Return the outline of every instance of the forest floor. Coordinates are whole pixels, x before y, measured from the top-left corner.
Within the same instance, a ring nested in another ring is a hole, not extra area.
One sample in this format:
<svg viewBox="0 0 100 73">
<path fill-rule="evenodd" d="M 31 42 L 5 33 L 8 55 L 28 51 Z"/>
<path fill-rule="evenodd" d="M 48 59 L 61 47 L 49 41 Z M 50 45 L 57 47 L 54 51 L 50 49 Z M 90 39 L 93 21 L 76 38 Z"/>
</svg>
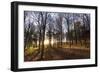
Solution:
<svg viewBox="0 0 100 73">
<path fill-rule="evenodd" d="M 42 59 L 41 57 L 41 53 L 40 51 L 39 53 L 37 48 L 35 51 L 28 55 L 24 55 L 24 61 L 40 61 L 53 60 L 64 60 L 77 59 L 86 59 L 90 58 L 90 49 L 88 48 L 83 48 L 85 49 L 81 48 L 76 48 L 78 47 L 74 48 L 73 47 L 71 48 L 63 48 L 65 47 L 62 48 L 58 47 L 60 48 L 56 48 L 52 47 L 54 48 L 45 48 L 43 54 Z"/>
</svg>

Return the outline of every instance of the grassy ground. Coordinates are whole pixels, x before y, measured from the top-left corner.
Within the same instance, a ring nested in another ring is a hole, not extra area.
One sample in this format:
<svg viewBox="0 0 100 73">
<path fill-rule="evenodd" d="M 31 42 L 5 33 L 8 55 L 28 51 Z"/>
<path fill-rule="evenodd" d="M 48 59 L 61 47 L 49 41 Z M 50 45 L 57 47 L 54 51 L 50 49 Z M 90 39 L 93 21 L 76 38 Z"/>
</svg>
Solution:
<svg viewBox="0 0 100 73">
<path fill-rule="evenodd" d="M 50 47 L 45 46 L 43 54 L 43 58 L 41 59 L 40 60 L 41 54 L 41 52 L 37 51 L 40 49 L 36 48 L 33 48 L 31 47 L 26 50 L 25 49 L 24 57 L 24 61 L 39 61 L 54 60 L 62 60 L 77 59 L 85 59 L 90 58 L 90 48 L 85 46 L 84 44 L 83 46 L 78 44 L 76 45 L 77 44 L 71 45 L 71 48 L 68 43 L 68 45 L 67 45 L 63 43 L 62 47 L 56 47 L 56 45 L 54 45 L 54 46 L 50 48 Z"/>
</svg>

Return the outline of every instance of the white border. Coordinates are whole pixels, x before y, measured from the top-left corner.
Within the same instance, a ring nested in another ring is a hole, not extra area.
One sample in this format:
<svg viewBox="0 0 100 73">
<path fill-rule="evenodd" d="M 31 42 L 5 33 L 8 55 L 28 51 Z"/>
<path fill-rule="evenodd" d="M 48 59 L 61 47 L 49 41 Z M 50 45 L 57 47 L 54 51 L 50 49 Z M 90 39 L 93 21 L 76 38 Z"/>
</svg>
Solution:
<svg viewBox="0 0 100 73">
<path fill-rule="evenodd" d="M 19 20 L 18 25 L 18 33 L 19 31 L 18 38 L 19 38 L 18 41 L 18 46 L 19 44 L 18 49 L 18 68 L 30 68 L 43 67 L 58 66 L 63 66 L 67 65 L 65 66 L 78 65 L 91 64 L 95 64 L 95 31 L 94 33 L 95 29 L 95 10 L 91 9 L 85 9 L 71 8 L 67 8 L 53 7 L 35 6 L 31 6 L 19 5 L 18 8 L 18 22 Z M 90 25 L 91 29 L 91 34 L 90 43 L 91 41 L 90 49 L 91 59 L 87 59 L 71 60 L 64 60 L 50 61 L 46 61 L 30 62 L 24 62 L 24 13 L 25 9 L 27 11 L 41 11 L 56 12 L 66 12 L 81 13 L 90 13 L 91 15 L 91 27 Z"/>
</svg>

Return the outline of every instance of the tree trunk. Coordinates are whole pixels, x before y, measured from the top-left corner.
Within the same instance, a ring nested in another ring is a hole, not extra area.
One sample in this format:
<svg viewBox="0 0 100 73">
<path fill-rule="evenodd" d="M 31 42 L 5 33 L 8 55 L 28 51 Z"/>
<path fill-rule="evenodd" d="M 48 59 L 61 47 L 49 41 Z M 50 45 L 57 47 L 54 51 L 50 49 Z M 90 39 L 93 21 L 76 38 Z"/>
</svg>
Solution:
<svg viewBox="0 0 100 73">
<path fill-rule="evenodd" d="M 41 30 L 40 28 L 39 34 L 39 53 L 41 51 L 40 48 L 41 49 L 40 45 L 41 47 Z"/>
<path fill-rule="evenodd" d="M 49 47 L 51 47 L 51 40 L 52 34 L 51 33 L 52 27 L 50 25 L 52 24 L 49 24 L 48 34 L 49 40 Z"/>
<path fill-rule="evenodd" d="M 46 22 L 47 17 L 47 13 L 45 13 L 45 18 L 43 18 L 43 13 L 42 16 L 42 21 L 43 23 L 42 28 L 43 32 L 41 33 L 43 33 L 42 40 L 42 45 L 41 54 L 41 58 L 43 61 L 44 55 L 44 49 L 45 45 L 44 47 L 45 34 Z"/>
<path fill-rule="evenodd" d="M 62 23 L 61 25 L 61 48 L 62 46 Z"/>
</svg>

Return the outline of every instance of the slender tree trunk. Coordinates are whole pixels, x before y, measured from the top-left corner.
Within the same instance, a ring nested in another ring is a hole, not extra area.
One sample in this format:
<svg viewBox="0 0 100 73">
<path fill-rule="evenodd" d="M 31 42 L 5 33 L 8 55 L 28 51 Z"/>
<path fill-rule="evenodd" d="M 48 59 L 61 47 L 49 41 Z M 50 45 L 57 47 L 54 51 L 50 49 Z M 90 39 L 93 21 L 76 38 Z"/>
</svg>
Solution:
<svg viewBox="0 0 100 73">
<path fill-rule="evenodd" d="M 71 40 L 69 30 L 69 19 L 68 21 L 69 17 L 68 16 L 68 19 L 66 18 L 68 28 L 67 37 L 69 41 L 68 42 L 70 46 L 71 49 Z"/>
<path fill-rule="evenodd" d="M 86 27 L 85 29 L 86 26 L 84 16 L 83 14 L 83 18 L 84 30 L 83 28 L 84 36 L 84 42 L 86 48 L 86 38 L 85 31 Z"/>
<path fill-rule="evenodd" d="M 51 33 L 49 33 L 49 47 L 51 47 Z"/>
<path fill-rule="evenodd" d="M 39 53 L 41 50 L 40 51 L 41 48 L 41 30 L 40 28 L 39 35 Z"/>
<path fill-rule="evenodd" d="M 45 18 L 43 18 L 43 13 L 42 15 L 43 27 L 42 25 L 43 30 L 42 34 L 43 32 L 42 41 L 42 45 L 41 54 L 41 58 L 43 61 L 44 55 L 44 49 L 45 45 L 44 47 L 45 34 L 46 25 L 47 13 L 45 13 Z"/>
<path fill-rule="evenodd" d="M 24 46 L 25 49 L 27 45 L 28 45 L 30 33 L 29 34 L 30 26 L 30 22 L 29 24 L 26 36 L 26 40 Z"/>
<path fill-rule="evenodd" d="M 44 33 L 43 31 L 42 43 L 41 54 L 41 59 L 43 59 L 44 47 Z"/>
<path fill-rule="evenodd" d="M 81 34 L 80 29 L 79 31 L 79 40 L 82 47 L 82 45 Z"/>
<path fill-rule="evenodd" d="M 45 25 L 43 28 L 43 34 L 42 45 L 41 56 L 42 60 L 43 58 L 44 54 L 43 56 L 44 52 L 44 47 L 46 46 L 44 46 L 45 34 Z"/>
<path fill-rule="evenodd" d="M 77 45 L 77 34 L 76 23 L 74 23 L 74 27 L 75 37 L 75 42 Z"/>
<path fill-rule="evenodd" d="M 61 48 L 62 46 L 62 23 L 61 25 Z"/>
<path fill-rule="evenodd" d="M 67 45 L 68 33 L 66 31 L 66 45 Z"/>
</svg>

